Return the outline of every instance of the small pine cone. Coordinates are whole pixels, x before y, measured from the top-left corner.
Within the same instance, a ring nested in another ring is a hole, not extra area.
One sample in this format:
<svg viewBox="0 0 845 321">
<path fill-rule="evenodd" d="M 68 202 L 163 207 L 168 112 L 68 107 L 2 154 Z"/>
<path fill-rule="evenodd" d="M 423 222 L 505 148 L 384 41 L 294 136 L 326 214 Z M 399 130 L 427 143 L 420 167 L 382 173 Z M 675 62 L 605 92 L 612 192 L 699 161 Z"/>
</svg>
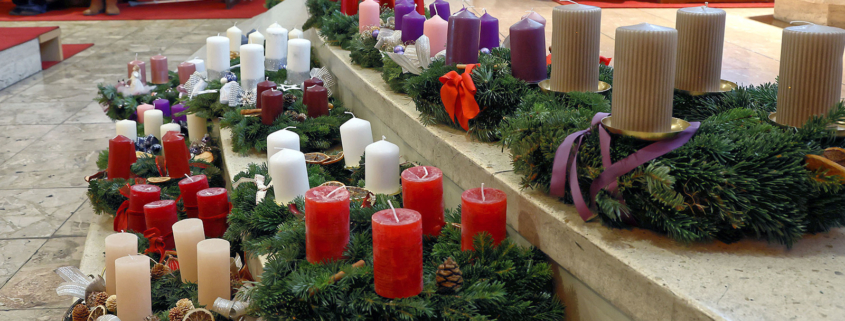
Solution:
<svg viewBox="0 0 845 321">
<path fill-rule="evenodd" d="M 300 113 L 293 118 L 298 122 L 303 122 L 307 119 L 307 115 L 303 113 Z"/>
<path fill-rule="evenodd" d="M 105 305 L 107 309 L 110 313 L 115 313 L 117 308 L 117 299 L 116 295 L 113 295 L 109 296 L 105 303 Z"/>
<path fill-rule="evenodd" d="M 177 307 L 183 308 L 187 310 L 191 310 L 195 308 L 194 307 L 193 303 L 190 299 L 184 298 L 177 301 L 176 306 Z"/>
<path fill-rule="evenodd" d="M 88 307 L 91 308 L 101 305 L 105 305 L 106 301 L 109 297 L 107 293 L 103 292 L 92 292 L 88 297 L 85 302 Z"/>
<path fill-rule="evenodd" d="M 165 275 L 172 273 L 171 272 L 170 268 L 165 265 L 157 262 L 151 270 L 151 277 L 153 280 L 157 280 Z"/>
<path fill-rule="evenodd" d="M 463 283 L 462 273 L 457 263 L 450 257 L 444 261 L 444 263 L 438 266 L 436 274 L 436 283 L 438 287 L 438 293 L 448 293 L 457 292 L 461 287 Z"/>
<path fill-rule="evenodd" d="M 168 316 L 169 321 L 182 321 L 185 315 L 190 309 L 184 308 L 186 307 L 180 307 L 178 306 L 171 309 L 170 310 Z"/>
<path fill-rule="evenodd" d="M 72 320 L 75 321 L 86 321 L 89 315 L 90 311 L 88 307 L 84 304 L 79 304 L 75 305 L 72 312 Z"/>
<path fill-rule="evenodd" d="M 283 98 L 285 102 L 285 106 L 291 107 L 298 99 L 295 95 L 291 94 L 284 94 Z"/>
<path fill-rule="evenodd" d="M 144 321 L 161 321 L 159 317 L 156 315 L 150 315 L 145 318 Z"/>
<path fill-rule="evenodd" d="M 230 277 L 231 287 L 232 288 L 231 293 L 233 297 L 243 285 L 243 283 L 239 276 L 235 273 L 230 273 Z"/>
</svg>

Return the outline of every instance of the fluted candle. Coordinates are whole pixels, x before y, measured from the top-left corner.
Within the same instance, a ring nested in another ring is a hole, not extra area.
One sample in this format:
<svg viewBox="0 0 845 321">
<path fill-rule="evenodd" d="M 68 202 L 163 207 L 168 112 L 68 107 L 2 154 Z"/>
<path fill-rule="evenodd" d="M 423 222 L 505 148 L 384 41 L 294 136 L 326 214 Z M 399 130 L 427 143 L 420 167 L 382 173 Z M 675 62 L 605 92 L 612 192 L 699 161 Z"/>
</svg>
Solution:
<svg viewBox="0 0 845 321">
<path fill-rule="evenodd" d="M 637 25 L 620 27 L 616 29 L 614 81 L 614 89 L 612 104 L 613 126 L 620 129 L 647 132 L 668 132 L 671 127 L 674 87 L 674 82 L 678 32 L 672 28 L 643 23 Z"/>
<path fill-rule="evenodd" d="M 599 77 L 599 70 L 601 9 L 594 6 L 575 4 L 554 7 L 553 13 L 552 60 L 552 69 L 550 81 L 550 87 L 553 91 L 564 92 L 594 92 L 598 90 Z"/>
<path fill-rule="evenodd" d="M 721 9 L 703 6 L 699 7 L 683 8 L 677 11 L 676 27 L 678 34 L 678 52 L 675 82 L 675 88 L 688 91 L 703 92 L 718 92 L 720 89 L 722 61 L 725 30 L 726 12 Z"/>
<path fill-rule="evenodd" d="M 843 49 L 845 49 L 845 30 L 833 27 L 811 24 L 784 28 L 782 36 L 782 44 L 778 86 L 777 109 L 777 123 L 800 128 L 814 115 L 825 115 L 841 100 L 841 94 L 843 62 Z"/>
</svg>

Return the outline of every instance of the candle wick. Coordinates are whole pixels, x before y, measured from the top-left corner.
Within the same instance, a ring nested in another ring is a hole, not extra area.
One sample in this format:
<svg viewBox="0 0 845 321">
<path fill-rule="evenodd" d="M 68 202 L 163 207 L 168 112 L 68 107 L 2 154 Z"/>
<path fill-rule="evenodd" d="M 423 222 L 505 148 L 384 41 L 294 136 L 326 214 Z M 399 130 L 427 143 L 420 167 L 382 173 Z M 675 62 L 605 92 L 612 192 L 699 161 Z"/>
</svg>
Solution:
<svg viewBox="0 0 845 321">
<path fill-rule="evenodd" d="M 400 223 L 400 221 L 397 214 L 395 209 L 390 200 L 388 200 L 388 203 L 393 213 L 395 219 L 397 223 Z"/>
<path fill-rule="evenodd" d="M 353 118 L 356 118 L 354 114 L 352 112 L 348 111 L 347 111 L 343 113 L 352 115 Z"/>
<path fill-rule="evenodd" d="M 329 197 L 336 192 L 341 189 L 345 189 L 345 187 L 339 187 L 335 189 L 327 195 L 326 196 L 327 199 Z"/>
<path fill-rule="evenodd" d="M 293 126 L 289 126 L 287 127 L 286 127 L 282 130 L 286 130 L 290 128 L 294 128 L 294 129 L 298 127 Z"/>
<path fill-rule="evenodd" d="M 482 183 L 481 186 L 481 191 L 482 201 L 486 201 L 485 195 L 484 192 L 484 183 Z"/>
<path fill-rule="evenodd" d="M 710 2 L 705 2 L 704 7 L 702 10 L 705 11 L 703 9 L 708 7 L 709 3 Z"/>
<path fill-rule="evenodd" d="M 188 174 L 184 174 L 189 181 L 189 182 L 193 182 L 192 176 L 191 178 Z"/>
<path fill-rule="evenodd" d="M 383 135 L 382 138 L 383 141 L 386 140 L 386 136 Z"/>
<path fill-rule="evenodd" d="M 428 174 L 427 167 L 423 166 L 423 168 L 425 172 L 425 175 L 421 178 L 423 178 L 427 177 L 429 173 Z"/>
<path fill-rule="evenodd" d="M 437 7 L 433 5 L 432 6 L 433 10 L 434 8 L 434 14 L 435 16 L 438 15 L 437 12 Z"/>
<path fill-rule="evenodd" d="M 136 53 L 135 59 L 137 62 L 138 58 L 138 53 Z"/>
</svg>

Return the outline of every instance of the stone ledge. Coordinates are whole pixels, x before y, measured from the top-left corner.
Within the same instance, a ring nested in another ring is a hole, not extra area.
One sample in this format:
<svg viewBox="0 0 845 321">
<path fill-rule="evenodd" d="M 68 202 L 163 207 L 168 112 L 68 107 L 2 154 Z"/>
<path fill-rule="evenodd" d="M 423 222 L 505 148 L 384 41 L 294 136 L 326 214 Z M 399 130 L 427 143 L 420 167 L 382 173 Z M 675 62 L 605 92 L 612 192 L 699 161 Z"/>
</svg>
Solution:
<svg viewBox="0 0 845 321">
<path fill-rule="evenodd" d="M 832 26 L 841 28 L 845 27 L 845 1 L 841 0 L 775 0 L 774 17 L 779 20 L 789 23 L 791 21 L 806 21 L 818 24 Z"/>
</svg>

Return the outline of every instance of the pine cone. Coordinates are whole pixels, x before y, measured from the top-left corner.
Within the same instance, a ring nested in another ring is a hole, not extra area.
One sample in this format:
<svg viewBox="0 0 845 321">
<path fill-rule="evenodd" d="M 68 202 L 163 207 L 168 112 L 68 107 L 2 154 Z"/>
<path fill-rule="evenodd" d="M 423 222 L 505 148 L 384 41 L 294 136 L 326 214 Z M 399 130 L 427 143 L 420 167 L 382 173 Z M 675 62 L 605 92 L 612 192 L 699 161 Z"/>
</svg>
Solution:
<svg viewBox="0 0 845 321">
<path fill-rule="evenodd" d="M 242 286 L 244 284 L 243 283 L 239 276 L 235 273 L 230 273 L 231 291 L 232 296 L 234 296 Z"/>
<path fill-rule="evenodd" d="M 450 257 L 444 261 L 444 263 L 438 266 L 436 274 L 436 281 L 438 288 L 437 293 L 448 293 L 457 292 L 461 287 L 463 283 L 462 273 L 457 263 Z"/>
<path fill-rule="evenodd" d="M 117 299 L 116 295 L 113 295 L 109 296 L 105 303 L 105 305 L 107 309 L 110 313 L 115 313 L 117 309 Z"/>
<path fill-rule="evenodd" d="M 109 297 L 107 293 L 103 292 L 92 292 L 88 297 L 85 302 L 88 307 L 91 308 L 101 305 L 105 305 L 106 301 Z"/>
<path fill-rule="evenodd" d="M 88 317 L 90 312 L 88 307 L 84 304 L 79 304 L 75 305 L 72 312 L 72 320 L 75 321 L 86 321 Z"/>
<path fill-rule="evenodd" d="M 151 277 L 153 280 L 157 280 L 165 275 L 172 273 L 171 272 L 170 268 L 165 265 L 157 262 L 151 270 Z"/>
<path fill-rule="evenodd" d="M 187 310 L 191 310 L 195 308 L 194 307 L 193 302 L 189 299 L 185 298 L 178 301 L 177 300 L 176 307 L 178 307 L 183 308 Z"/>
<path fill-rule="evenodd" d="M 291 94 L 284 94 L 283 97 L 285 102 L 285 106 L 290 107 L 296 102 L 298 98 L 295 95 Z"/>
<path fill-rule="evenodd" d="M 161 321 L 159 317 L 156 315 L 150 315 L 145 318 L 144 321 Z"/>
<path fill-rule="evenodd" d="M 168 316 L 169 321 L 182 321 L 185 315 L 190 309 L 184 308 L 186 307 L 180 307 L 178 306 L 171 309 L 170 310 Z"/>
</svg>

